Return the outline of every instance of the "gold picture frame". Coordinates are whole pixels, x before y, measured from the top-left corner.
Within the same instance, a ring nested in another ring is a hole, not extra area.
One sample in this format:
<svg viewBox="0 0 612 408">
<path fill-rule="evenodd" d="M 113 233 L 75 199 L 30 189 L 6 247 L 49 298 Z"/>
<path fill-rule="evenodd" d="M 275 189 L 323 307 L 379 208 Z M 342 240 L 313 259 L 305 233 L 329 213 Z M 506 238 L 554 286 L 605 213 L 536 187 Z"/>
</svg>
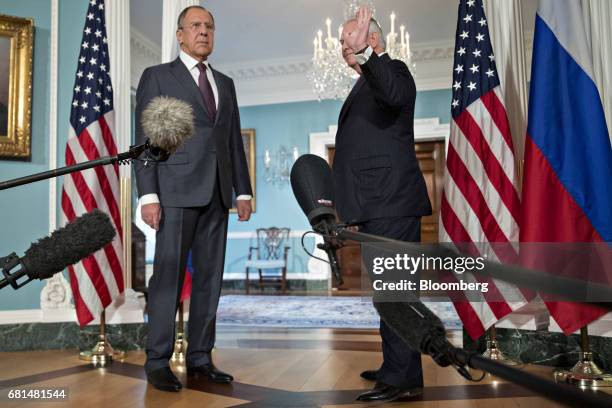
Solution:
<svg viewBox="0 0 612 408">
<path fill-rule="evenodd" d="M 255 129 L 249 128 L 251 129 L 241 129 L 241 133 L 248 166 L 250 180 L 253 193 L 252 204 L 252 211 L 256 212 L 256 198 L 255 194 L 256 190 L 256 153 L 255 149 L 256 135 Z M 236 198 L 234 194 L 232 201 L 232 207 L 229 212 L 235 213 L 237 212 L 235 202 Z"/>
<path fill-rule="evenodd" d="M 31 156 L 31 108 L 32 102 L 32 72 L 34 33 L 34 23 L 33 19 L 10 16 L 0 14 L 0 158 L 5 159 L 30 160 Z"/>
</svg>

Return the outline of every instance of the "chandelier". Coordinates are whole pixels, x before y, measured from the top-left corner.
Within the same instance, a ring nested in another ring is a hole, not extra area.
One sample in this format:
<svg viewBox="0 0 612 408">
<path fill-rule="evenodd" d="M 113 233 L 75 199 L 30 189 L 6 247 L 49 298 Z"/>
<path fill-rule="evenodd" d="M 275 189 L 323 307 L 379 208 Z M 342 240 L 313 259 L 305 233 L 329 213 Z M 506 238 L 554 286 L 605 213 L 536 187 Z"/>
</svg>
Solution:
<svg viewBox="0 0 612 408">
<path fill-rule="evenodd" d="M 313 89 L 319 100 L 326 99 L 344 99 L 349 93 L 358 75 L 354 70 L 347 66 L 342 56 L 341 47 L 339 40 L 342 32 L 342 24 L 338 29 L 338 38 L 332 35 L 331 19 L 326 18 L 327 33 L 324 39 L 323 31 L 319 30 L 313 42 L 313 51 L 312 68 L 307 77 L 312 83 Z M 415 64 L 411 62 L 412 54 L 410 48 L 409 32 L 401 24 L 399 34 L 395 29 L 396 14 L 392 12 L 390 16 L 391 28 L 386 37 L 386 50 L 392 59 L 398 59 L 404 62 L 414 74 Z M 345 21 L 354 17 L 359 7 L 363 5 L 368 6 L 375 15 L 374 0 L 345 0 L 345 8 L 344 15 Z"/>
</svg>

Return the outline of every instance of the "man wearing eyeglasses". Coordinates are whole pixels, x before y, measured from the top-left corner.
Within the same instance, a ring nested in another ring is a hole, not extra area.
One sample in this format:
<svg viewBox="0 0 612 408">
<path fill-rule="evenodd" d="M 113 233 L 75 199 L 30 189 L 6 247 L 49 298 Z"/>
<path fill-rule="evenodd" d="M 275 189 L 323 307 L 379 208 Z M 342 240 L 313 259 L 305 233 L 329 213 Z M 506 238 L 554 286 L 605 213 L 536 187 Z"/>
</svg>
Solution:
<svg viewBox="0 0 612 408">
<path fill-rule="evenodd" d="M 187 368 L 188 375 L 204 377 L 213 382 L 230 383 L 234 377 L 216 368 L 212 361 L 211 352 L 215 342 L 215 321 L 222 281 L 227 233 L 228 211 L 232 202 L 232 188 L 237 197 L 237 211 L 240 222 L 250 219 L 252 192 L 240 130 L 240 123 L 235 90 L 232 79 L 213 69 L 207 60 L 214 48 L 215 21 L 209 10 L 199 6 L 190 6 L 179 14 L 176 36 L 180 47 L 180 56 L 172 62 L 147 68 L 143 73 L 137 90 L 136 135 L 139 144 L 147 139 L 142 129 L 141 114 L 154 97 L 163 95 L 183 100 L 193 106 L 195 134 L 165 162 L 154 166 L 146 166 L 137 162 L 135 169 L 142 219 L 157 231 L 153 275 L 148 286 L 148 316 L 149 320 L 145 369 L 149 383 L 163 391 L 179 391 L 183 386 L 169 368 L 169 360 L 173 352 L 176 312 L 183 283 L 188 254 L 191 249 L 194 270 L 189 314 Z"/>
</svg>

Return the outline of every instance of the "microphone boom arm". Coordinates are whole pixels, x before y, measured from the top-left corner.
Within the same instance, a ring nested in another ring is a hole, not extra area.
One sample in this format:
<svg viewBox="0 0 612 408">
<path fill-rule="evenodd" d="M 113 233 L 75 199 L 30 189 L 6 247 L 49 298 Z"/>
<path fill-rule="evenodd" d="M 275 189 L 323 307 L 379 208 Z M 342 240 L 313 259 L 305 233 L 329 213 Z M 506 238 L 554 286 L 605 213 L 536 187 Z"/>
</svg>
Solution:
<svg viewBox="0 0 612 408">
<path fill-rule="evenodd" d="M 150 147 L 148 140 L 145 144 L 131 146 L 129 151 L 112 156 L 108 156 L 89 161 L 34 174 L 6 181 L 0 182 L 0 190 L 3 190 L 23 185 L 80 171 L 99 166 L 113 164 L 117 162 L 123 164 L 138 158 L 142 153 Z"/>
</svg>

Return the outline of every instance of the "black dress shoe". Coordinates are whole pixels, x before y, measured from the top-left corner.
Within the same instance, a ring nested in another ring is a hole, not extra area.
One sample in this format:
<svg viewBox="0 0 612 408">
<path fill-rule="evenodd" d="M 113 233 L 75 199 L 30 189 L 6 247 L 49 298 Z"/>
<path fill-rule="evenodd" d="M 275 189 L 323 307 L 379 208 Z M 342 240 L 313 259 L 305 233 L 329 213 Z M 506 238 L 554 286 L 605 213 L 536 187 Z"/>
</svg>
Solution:
<svg viewBox="0 0 612 408">
<path fill-rule="evenodd" d="M 359 376 L 368 381 L 373 381 L 373 382 L 377 381 L 378 377 L 379 370 L 364 370 Z"/>
<path fill-rule="evenodd" d="M 218 383 L 229 383 L 233 381 L 233 376 L 217 369 L 212 363 L 187 368 L 187 372 L 189 375 L 202 376 L 206 377 L 212 381 Z"/>
<path fill-rule="evenodd" d="M 397 387 L 378 382 L 373 389 L 359 395 L 357 399 L 358 401 L 371 402 L 389 402 L 404 398 L 410 398 L 422 394 L 423 391 L 422 387 Z"/>
<path fill-rule="evenodd" d="M 153 371 L 147 374 L 147 379 L 149 383 L 159 390 L 173 392 L 178 392 L 182 387 L 182 383 L 178 380 L 169 367 L 164 367 Z"/>
</svg>

